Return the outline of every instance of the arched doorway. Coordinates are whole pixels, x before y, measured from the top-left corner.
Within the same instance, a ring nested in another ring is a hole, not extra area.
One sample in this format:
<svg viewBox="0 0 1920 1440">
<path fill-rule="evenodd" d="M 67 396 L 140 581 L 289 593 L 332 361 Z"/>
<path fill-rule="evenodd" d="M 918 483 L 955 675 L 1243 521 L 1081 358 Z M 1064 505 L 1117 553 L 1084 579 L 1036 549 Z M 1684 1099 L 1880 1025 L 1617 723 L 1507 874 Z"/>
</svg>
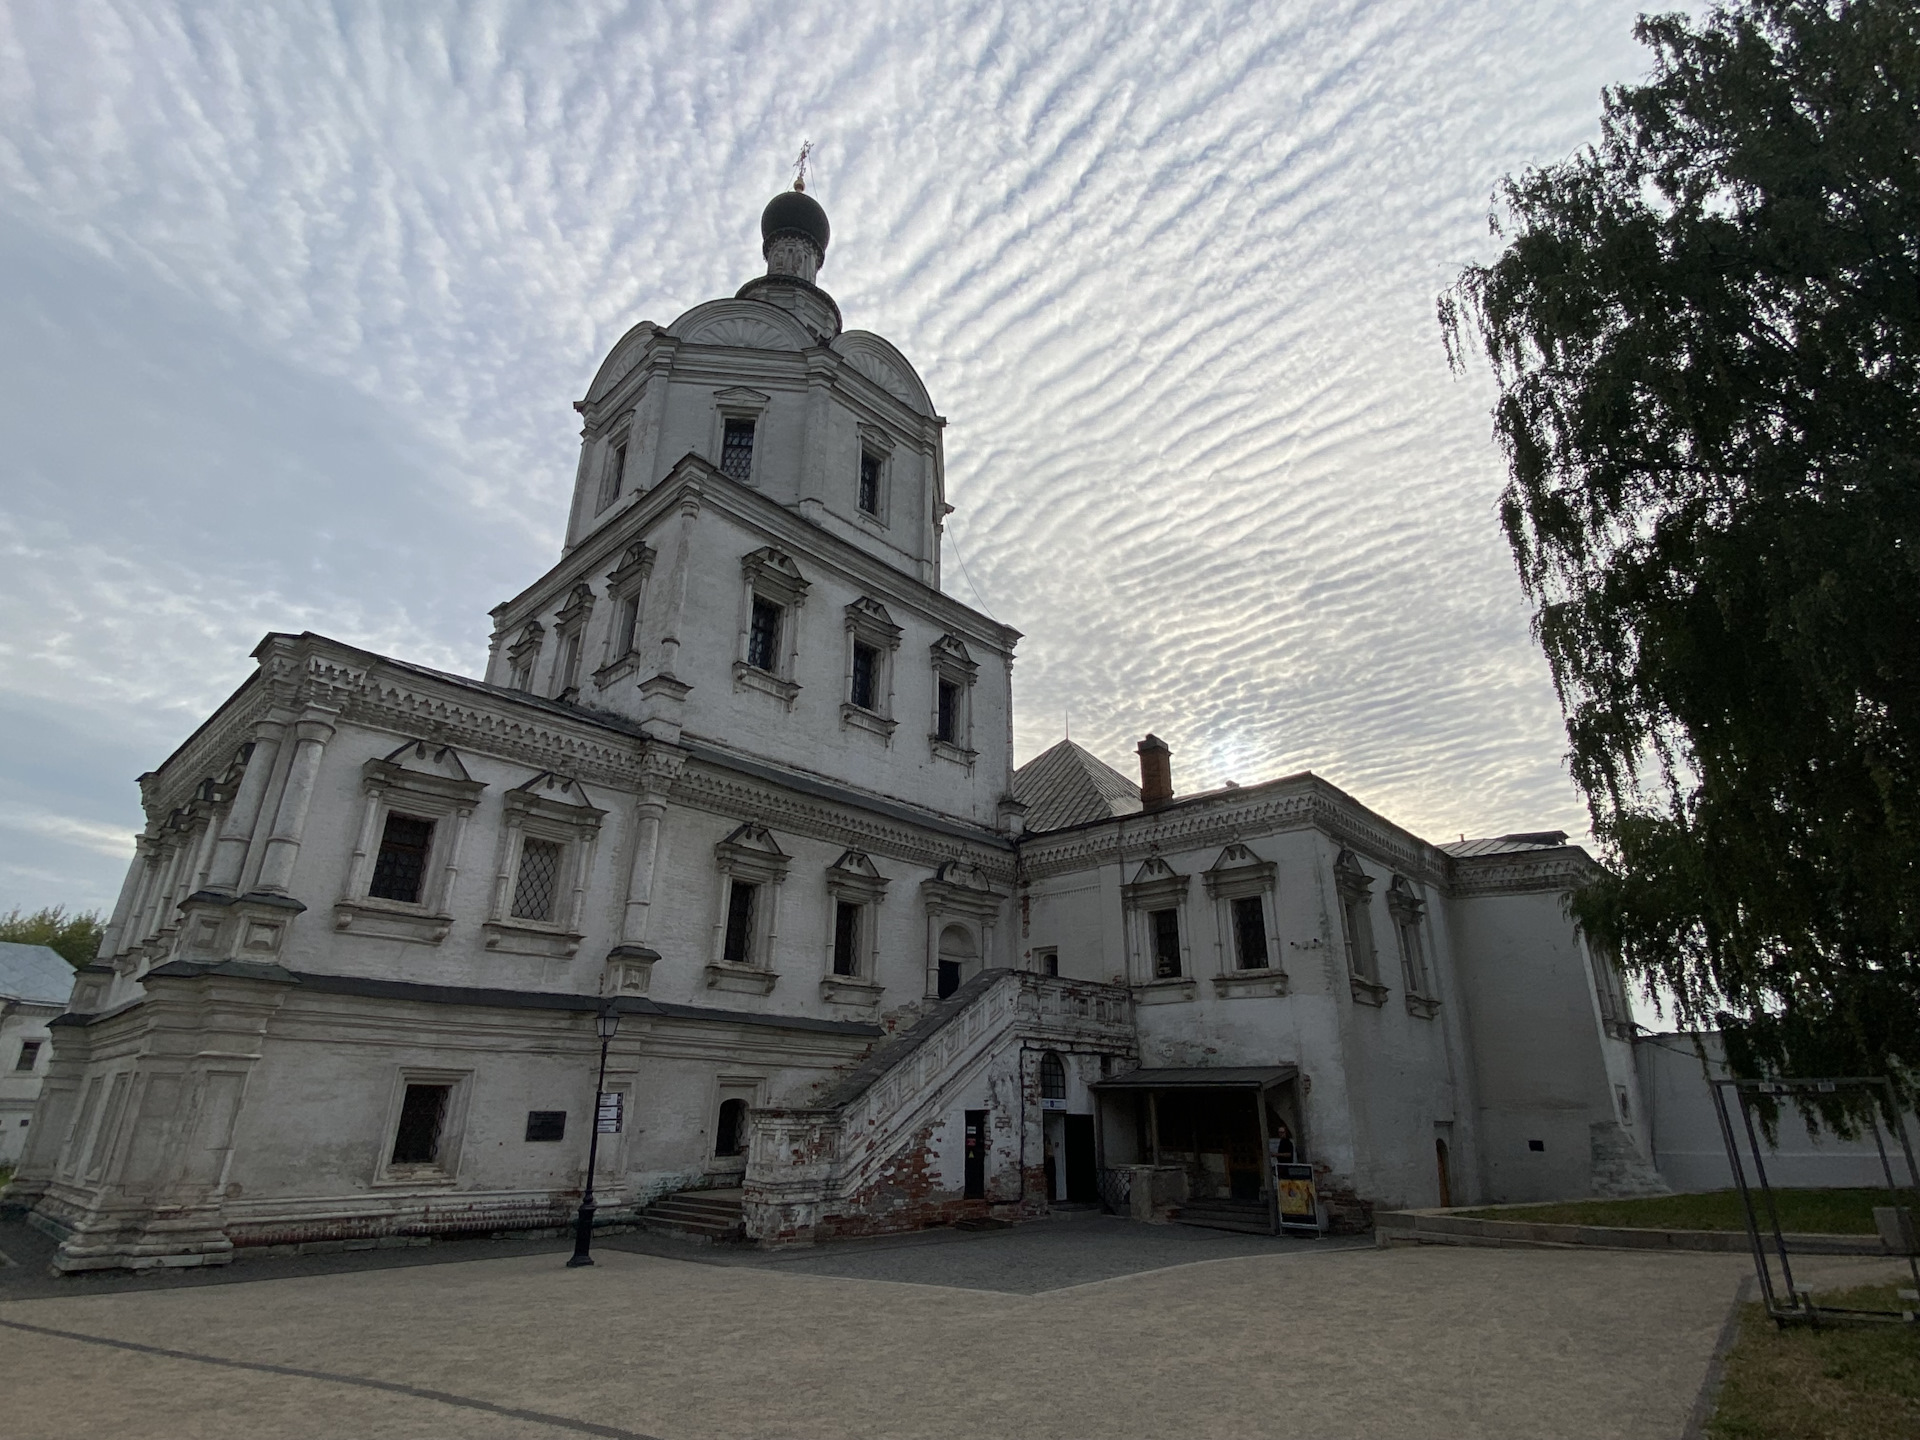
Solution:
<svg viewBox="0 0 1920 1440">
<path fill-rule="evenodd" d="M 1439 1203 L 1442 1208 L 1452 1207 L 1449 1147 L 1445 1138 L 1436 1136 L 1435 1144 L 1439 1189 Z"/>
<path fill-rule="evenodd" d="M 716 1158 L 733 1158 L 743 1154 L 746 1141 L 747 1102 L 740 1098 L 730 1098 L 723 1101 L 719 1111 L 714 1154 Z"/>
<path fill-rule="evenodd" d="M 977 950 L 971 934 L 964 926 L 949 925 L 942 930 L 939 938 L 937 958 L 937 997 L 944 1000 L 956 992 L 967 977 L 977 957 Z"/>
</svg>

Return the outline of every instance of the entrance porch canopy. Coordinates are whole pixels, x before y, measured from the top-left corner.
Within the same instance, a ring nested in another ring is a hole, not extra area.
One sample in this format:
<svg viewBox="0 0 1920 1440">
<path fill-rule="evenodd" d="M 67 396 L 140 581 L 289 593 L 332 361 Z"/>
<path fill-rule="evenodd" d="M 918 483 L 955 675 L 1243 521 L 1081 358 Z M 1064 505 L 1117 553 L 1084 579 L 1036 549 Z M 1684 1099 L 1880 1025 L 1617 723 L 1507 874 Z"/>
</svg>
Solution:
<svg viewBox="0 0 1920 1440">
<path fill-rule="evenodd" d="M 1093 1083 L 1089 1088 L 1096 1092 L 1144 1091 L 1188 1089 L 1233 1089 L 1262 1090 L 1294 1078 L 1298 1074 L 1296 1065 L 1284 1064 L 1278 1066 L 1252 1067 L 1141 1068 L 1120 1076 L 1107 1078 Z"/>
</svg>

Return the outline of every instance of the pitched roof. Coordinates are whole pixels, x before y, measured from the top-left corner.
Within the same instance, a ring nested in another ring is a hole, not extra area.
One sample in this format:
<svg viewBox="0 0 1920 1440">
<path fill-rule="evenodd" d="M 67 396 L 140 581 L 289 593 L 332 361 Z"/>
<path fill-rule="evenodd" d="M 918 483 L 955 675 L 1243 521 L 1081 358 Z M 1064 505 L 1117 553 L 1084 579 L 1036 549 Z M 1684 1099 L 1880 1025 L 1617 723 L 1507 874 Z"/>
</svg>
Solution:
<svg viewBox="0 0 1920 1440">
<path fill-rule="evenodd" d="M 1462 859 L 1492 855 L 1521 853 L 1564 847 L 1567 843 L 1569 835 L 1562 831 L 1516 833 L 1495 837 L 1448 842 L 1437 847 L 1455 858 Z"/>
<path fill-rule="evenodd" d="M 1141 812 L 1140 787 L 1070 740 L 1063 740 L 1016 770 L 1012 782 L 1013 796 L 1028 807 L 1025 823 L 1029 831 L 1048 830 Z"/>
<path fill-rule="evenodd" d="M 0 997 L 31 1004 L 65 1006 L 73 989 L 75 970 L 56 952 L 48 946 L 0 942 Z"/>
</svg>

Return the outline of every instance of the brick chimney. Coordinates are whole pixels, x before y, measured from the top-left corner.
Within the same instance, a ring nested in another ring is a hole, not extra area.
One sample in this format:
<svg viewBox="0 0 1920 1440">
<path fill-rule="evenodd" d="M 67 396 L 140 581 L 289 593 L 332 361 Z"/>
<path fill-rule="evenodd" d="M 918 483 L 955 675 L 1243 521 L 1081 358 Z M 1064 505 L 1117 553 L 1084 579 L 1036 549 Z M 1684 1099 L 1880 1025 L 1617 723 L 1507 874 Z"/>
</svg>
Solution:
<svg viewBox="0 0 1920 1440">
<path fill-rule="evenodd" d="M 1141 795 L 1143 808 L 1150 810 L 1169 803 L 1173 798 L 1169 748 L 1164 741 L 1150 733 L 1137 746 L 1141 775 Z"/>
</svg>

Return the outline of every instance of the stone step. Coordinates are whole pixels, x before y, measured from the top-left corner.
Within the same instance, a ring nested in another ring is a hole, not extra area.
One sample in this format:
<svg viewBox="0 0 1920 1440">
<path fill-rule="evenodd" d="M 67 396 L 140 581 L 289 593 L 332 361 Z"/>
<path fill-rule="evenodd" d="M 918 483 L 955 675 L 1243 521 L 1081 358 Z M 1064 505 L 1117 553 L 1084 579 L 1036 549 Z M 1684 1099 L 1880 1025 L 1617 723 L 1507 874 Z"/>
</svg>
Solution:
<svg viewBox="0 0 1920 1440">
<path fill-rule="evenodd" d="M 742 1196 L 739 1190 L 722 1191 L 683 1191 L 668 1195 L 641 1210 L 636 1219 L 647 1230 L 677 1234 L 687 1238 L 714 1240 L 737 1238 L 743 1233 Z"/>
<path fill-rule="evenodd" d="M 1272 1231 L 1268 1206 L 1257 1202 L 1201 1202 L 1190 1203 L 1180 1208 L 1174 1218 L 1180 1223 L 1193 1226 L 1244 1233 L 1268 1234 Z"/>
</svg>

